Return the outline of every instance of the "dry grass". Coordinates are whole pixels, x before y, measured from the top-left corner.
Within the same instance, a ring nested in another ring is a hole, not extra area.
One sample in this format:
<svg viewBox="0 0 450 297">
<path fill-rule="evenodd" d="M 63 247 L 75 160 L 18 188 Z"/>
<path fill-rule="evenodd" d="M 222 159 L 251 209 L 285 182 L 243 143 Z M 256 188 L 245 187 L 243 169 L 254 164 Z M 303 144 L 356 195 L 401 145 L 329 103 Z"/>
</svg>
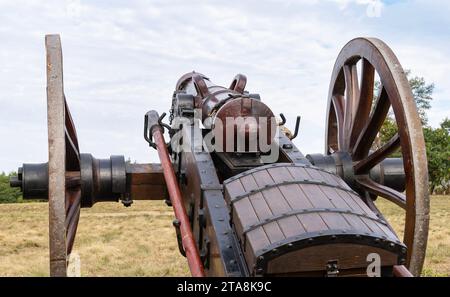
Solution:
<svg viewBox="0 0 450 297">
<path fill-rule="evenodd" d="M 162 202 L 158 201 L 145 202 L 137 201 L 129 208 L 125 208 L 119 203 L 101 203 L 88 210 L 83 208 L 74 249 L 80 255 L 81 263 L 81 275 L 86 276 L 184 276 L 189 274 L 185 259 L 179 253 L 172 224 L 172 210 Z M 0 205 L 0 275 L 7 276 L 48 276 L 48 212 L 46 203 L 27 203 L 25 204 L 6 204 Z"/>
<path fill-rule="evenodd" d="M 450 196 L 443 196 L 437 195 L 431 197 L 431 211 L 429 233 L 427 251 L 425 263 L 422 273 L 423 276 L 450 276 Z M 377 204 L 383 214 L 393 227 L 400 238 L 403 238 L 403 233 L 404 211 L 383 199 L 378 199 Z"/>
<path fill-rule="evenodd" d="M 175 233 L 171 223 L 173 217 L 171 209 L 162 202 L 156 201 L 138 201 L 129 208 L 125 208 L 119 203 L 100 203 L 89 209 L 83 209 L 74 250 L 81 256 L 81 275 L 86 276 L 185 276 L 189 274 L 185 259 L 179 254 L 175 237 Z M 46 203 L 25 203 L 23 204 L 0 204 L 0 276 L 48 276 L 48 215 Z M 432 201 L 432 210 L 430 232 L 426 263 L 423 275 L 436 276 L 450 275 L 450 196 L 433 196 Z M 379 204 L 385 214 L 401 236 L 402 211 L 391 204 L 380 201 Z"/>
</svg>

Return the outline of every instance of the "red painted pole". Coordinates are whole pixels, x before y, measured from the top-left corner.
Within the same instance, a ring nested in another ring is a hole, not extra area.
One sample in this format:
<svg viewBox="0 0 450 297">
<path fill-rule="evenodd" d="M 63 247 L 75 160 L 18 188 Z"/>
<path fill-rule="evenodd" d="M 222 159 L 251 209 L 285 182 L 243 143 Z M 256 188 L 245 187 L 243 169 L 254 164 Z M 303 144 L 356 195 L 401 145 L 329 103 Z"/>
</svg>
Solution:
<svg viewBox="0 0 450 297">
<path fill-rule="evenodd" d="M 409 270 L 403 265 L 395 265 L 393 268 L 393 273 L 395 277 L 413 277 L 413 276 Z"/>
<path fill-rule="evenodd" d="M 182 237 L 182 242 L 188 263 L 192 276 L 197 277 L 204 277 L 205 275 L 203 266 L 192 232 L 186 210 L 183 203 L 181 194 L 169 156 L 163 134 L 163 129 L 159 126 L 154 126 L 151 130 L 154 142 L 156 146 L 163 170 L 165 181 L 176 217 L 180 223 L 180 230 Z"/>
</svg>

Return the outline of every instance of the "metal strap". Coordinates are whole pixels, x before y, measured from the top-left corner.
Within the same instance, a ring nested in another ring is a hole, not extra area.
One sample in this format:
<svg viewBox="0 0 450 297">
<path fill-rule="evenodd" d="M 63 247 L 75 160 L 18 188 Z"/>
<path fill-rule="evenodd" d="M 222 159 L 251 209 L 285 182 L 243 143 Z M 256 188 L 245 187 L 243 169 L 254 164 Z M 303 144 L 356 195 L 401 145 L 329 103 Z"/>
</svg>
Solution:
<svg viewBox="0 0 450 297">
<path fill-rule="evenodd" d="M 298 185 L 303 184 L 318 185 L 325 186 L 337 189 L 356 195 L 358 195 L 357 193 L 352 190 L 343 187 L 338 185 L 331 185 L 324 182 L 315 181 L 311 180 L 305 180 L 298 180 L 286 181 L 279 183 L 277 183 L 267 184 L 260 188 L 252 190 L 243 194 L 237 196 L 231 199 L 230 204 L 231 205 L 236 202 L 243 199 L 248 197 L 253 194 L 259 193 L 272 188 L 284 185 L 289 185 L 296 184 Z"/>
<path fill-rule="evenodd" d="M 306 164 L 296 163 L 275 163 L 271 164 L 257 167 L 253 169 L 248 170 L 233 176 L 229 178 L 224 181 L 224 185 L 232 182 L 245 176 L 258 172 L 272 168 L 285 167 L 296 167 L 307 168 L 326 173 L 340 178 L 339 176 L 321 168 Z"/>
<path fill-rule="evenodd" d="M 388 226 L 386 222 L 377 218 L 371 217 L 366 214 L 362 213 L 358 213 L 348 209 L 341 209 L 319 208 L 312 208 L 310 209 L 297 209 L 281 214 L 268 218 L 257 223 L 249 226 L 243 230 L 243 235 L 258 228 L 275 221 L 289 217 L 301 214 L 318 213 L 344 213 L 354 215 L 372 220 L 384 225 Z"/>
</svg>

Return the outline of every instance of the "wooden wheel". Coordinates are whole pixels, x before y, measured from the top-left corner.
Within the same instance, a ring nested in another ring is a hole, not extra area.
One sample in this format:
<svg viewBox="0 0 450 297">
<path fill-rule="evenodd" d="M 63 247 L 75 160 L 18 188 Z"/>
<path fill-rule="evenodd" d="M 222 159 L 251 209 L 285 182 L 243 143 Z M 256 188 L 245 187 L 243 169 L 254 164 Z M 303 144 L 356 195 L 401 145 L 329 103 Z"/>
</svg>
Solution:
<svg viewBox="0 0 450 297">
<path fill-rule="evenodd" d="M 427 161 L 422 126 L 407 78 L 398 60 L 390 48 L 380 40 L 372 38 L 357 38 L 345 45 L 337 58 L 331 78 L 327 111 L 326 138 L 326 154 L 337 152 L 346 152 L 352 157 L 355 179 L 355 186 L 364 196 L 381 196 L 406 210 L 404 233 L 404 242 L 408 248 L 407 266 L 414 275 L 420 275 L 425 257 L 429 222 L 429 203 Z M 369 176 L 369 170 L 400 148 L 402 156 L 405 175 L 405 192 L 403 193 L 373 181 Z M 375 149 L 373 143 L 391 107 L 399 132 L 383 146 Z M 376 73 L 382 83 L 378 94 L 374 101 L 374 89 Z"/>
<path fill-rule="evenodd" d="M 49 161 L 48 165 L 49 181 L 49 228 L 50 250 L 50 276 L 67 276 L 67 261 L 72 249 L 77 228 L 80 212 L 81 191 L 79 174 L 80 170 L 79 152 L 76 132 L 73 123 L 65 98 L 63 84 L 63 77 L 62 54 L 60 39 L 59 35 L 46 35 L 47 67 L 47 108 Z"/>
</svg>

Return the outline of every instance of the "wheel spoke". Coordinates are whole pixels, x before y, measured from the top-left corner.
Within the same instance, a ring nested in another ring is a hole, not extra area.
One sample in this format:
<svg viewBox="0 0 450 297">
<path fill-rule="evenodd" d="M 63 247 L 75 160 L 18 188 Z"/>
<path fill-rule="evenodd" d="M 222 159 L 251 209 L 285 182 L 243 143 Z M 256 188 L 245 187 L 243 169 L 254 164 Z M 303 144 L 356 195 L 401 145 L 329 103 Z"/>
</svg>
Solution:
<svg viewBox="0 0 450 297">
<path fill-rule="evenodd" d="M 355 174 L 367 174 L 373 167 L 381 162 L 400 147 L 400 138 L 397 132 L 387 143 L 377 150 L 364 159 L 360 161 L 354 166 Z"/>
<path fill-rule="evenodd" d="M 80 186 L 81 180 L 80 172 L 78 171 L 67 171 L 65 176 L 66 180 L 66 189 L 72 189 Z"/>
<path fill-rule="evenodd" d="M 355 63 L 350 65 L 344 65 L 343 70 L 345 79 L 346 91 L 345 109 L 344 120 L 343 146 L 341 149 L 347 150 L 349 148 L 352 125 L 354 121 L 355 114 L 356 108 L 358 104 L 357 100 L 359 99 L 359 91 L 358 80 L 357 67 Z"/>
<path fill-rule="evenodd" d="M 353 152 L 353 156 L 354 160 L 359 160 L 367 156 L 374 141 L 378 132 L 387 116 L 389 109 L 391 105 L 386 91 L 384 87 L 382 87 L 374 109 L 373 110 L 369 120 L 364 127 L 361 134 L 359 136 L 354 148 Z"/>
<path fill-rule="evenodd" d="M 343 142 L 343 134 L 344 126 L 343 128 L 344 116 L 344 97 L 340 95 L 336 95 L 332 97 L 332 102 L 333 104 L 336 117 L 338 145 L 338 150 L 342 148 Z"/>
<path fill-rule="evenodd" d="M 74 242 L 78 224 L 79 220 L 80 213 L 79 211 L 75 213 L 74 218 L 69 225 L 67 229 L 67 232 L 66 241 L 67 239 L 66 252 L 68 256 L 71 253 Z"/>
<path fill-rule="evenodd" d="M 356 178 L 356 182 L 366 190 L 369 192 L 382 197 L 396 204 L 406 210 L 406 199 L 405 195 L 391 188 L 382 185 L 377 183 L 372 180 L 367 176 L 360 176 Z"/>
<path fill-rule="evenodd" d="M 64 95 L 65 115 L 65 125 L 74 144 L 77 149 L 77 152 L 79 149 L 79 147 L 78 143 L 76 130 L 74 125 L 73 120 Z"/>
<path fill-rule="evenodd" d="M 76 232 L 80 214 L 81 190 L 79 189 L 76 191 L 66 191 L 66 199 L 69 198 L 66 202 L 69 206 L 66 217 L 65 224 L 67 234 L 66 237 L 67 243 L 66 247 L 67 254 L 71 254 L 70 253 L 72 249 Z"/>
<path fill-rule="evenodd" d="M 66 191 L 66 205 L 68 205 L 66 215 L 66 221 L 65 219 L 66 229 L 67 229 L 71 221 L 73 221 L 74 216 L 79 209 L 80 208 L 81 196 L 81 190 L 79 189 L 75 191 L 69 191 L 71 190 Z"/>
<path fill-rule="evenodd" d="M 358 115 L 358 120 L 353 121 L 351 136 L 350 141 L 350 150 L 353 148 L 363 128 L 369 117 L 373 99 L 374 85 L 375 70 L 373 66 L 364 57 L 362 60 L 362 70 L 361 89 L 359 95 L 358 104 L 356 108 L 355 116 Z"/>
<path fill-rule="evenodd" d="M 78 147 L 76 145 L 69 132 L 65 126 L 66 150 L 66 162 L 67 170 L 74 171 L 80 170 L 79 164 L 80 164 Z"/>
</svg>

